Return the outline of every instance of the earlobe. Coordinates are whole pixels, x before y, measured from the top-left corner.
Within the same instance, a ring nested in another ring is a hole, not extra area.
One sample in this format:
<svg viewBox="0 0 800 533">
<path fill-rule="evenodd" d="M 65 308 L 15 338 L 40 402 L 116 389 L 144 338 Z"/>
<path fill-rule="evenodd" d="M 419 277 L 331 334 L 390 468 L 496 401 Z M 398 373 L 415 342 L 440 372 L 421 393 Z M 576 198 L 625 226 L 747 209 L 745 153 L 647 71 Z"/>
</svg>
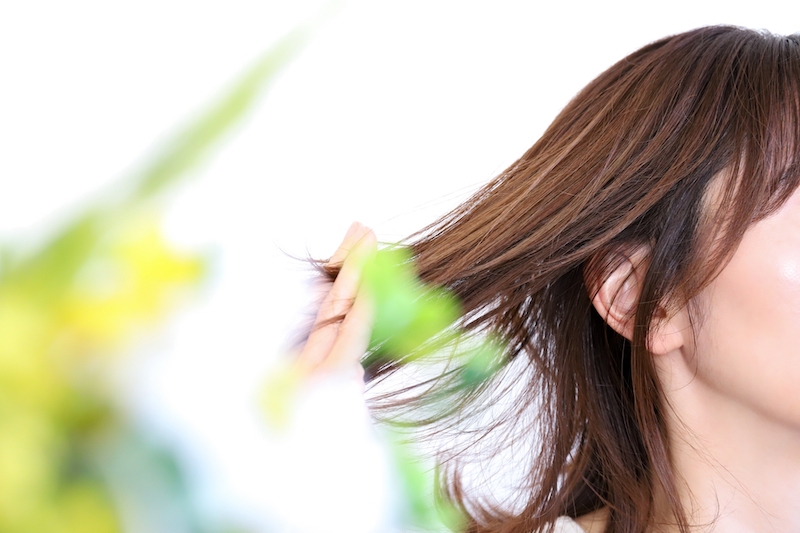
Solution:
<svg viewBox="0 0 800 533">
<path fill-rule="evenodd" d="M 687 341 L 685 335 L 690 332 L 691 326 L 686 308 L 684 308 L 670 315 L 660 309 L 662 316 L 657 317 L 654 321 L 653 326 L 648 339 L 648 350 L 655 355 L 663 355 L 679 349 L 686 345 Z"/>
</svg>

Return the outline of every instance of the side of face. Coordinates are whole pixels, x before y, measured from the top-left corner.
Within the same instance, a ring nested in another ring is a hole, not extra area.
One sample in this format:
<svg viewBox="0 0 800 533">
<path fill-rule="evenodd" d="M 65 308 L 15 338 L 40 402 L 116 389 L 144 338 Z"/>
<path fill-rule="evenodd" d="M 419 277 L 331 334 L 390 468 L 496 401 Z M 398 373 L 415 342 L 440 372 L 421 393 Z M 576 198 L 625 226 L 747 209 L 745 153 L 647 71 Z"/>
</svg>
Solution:
<svg viewBox="0 0 800 533">
<path fill-rule="evenodd" d="M 702 397 L 724 402 L 781 424 L 800 429 L 800 189 L 773 214 L 748 229 L 729 262 L 712 282 L 693 301 L 702 311 L 702 321 L 692 324 L 687 308 L 662 313 L 664 318 L 656 321 L 647 341 L 666 394 L 689 387 L 703 387 Z M 647 263 L 633 256 L 605 280 L 593 299 L 594 307 L 618 333 L 630 339 L 633 331 L 632 317 Z"/>
<path fill-rule="evenodd" d="M 729 262 L 709 286 L 697 297 L 704 316 L 692 340 L 686 338 L 683 358 L 694 361 L 697 379 L 716 392 L 769 419 L 800 428 L 800 191 L 796 191 L 776 213 L 750 227 Z"/>
</svg>

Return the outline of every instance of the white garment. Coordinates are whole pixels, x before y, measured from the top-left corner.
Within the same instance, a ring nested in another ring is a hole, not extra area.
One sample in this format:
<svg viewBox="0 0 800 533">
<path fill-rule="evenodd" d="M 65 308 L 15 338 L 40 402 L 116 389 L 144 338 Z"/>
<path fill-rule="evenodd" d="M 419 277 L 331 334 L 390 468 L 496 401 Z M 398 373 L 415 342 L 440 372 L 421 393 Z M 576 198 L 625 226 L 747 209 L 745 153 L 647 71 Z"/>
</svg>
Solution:
<svg viewBox="0 0 800 533">
<path fill-rule="evenodd" d="M 556 520 L 555 527 L 552 533 L 585 533 L 583 529 L 579 526 L 577 522 L 570 518 L 565 516 L 561 516 Z"/>
</svg>

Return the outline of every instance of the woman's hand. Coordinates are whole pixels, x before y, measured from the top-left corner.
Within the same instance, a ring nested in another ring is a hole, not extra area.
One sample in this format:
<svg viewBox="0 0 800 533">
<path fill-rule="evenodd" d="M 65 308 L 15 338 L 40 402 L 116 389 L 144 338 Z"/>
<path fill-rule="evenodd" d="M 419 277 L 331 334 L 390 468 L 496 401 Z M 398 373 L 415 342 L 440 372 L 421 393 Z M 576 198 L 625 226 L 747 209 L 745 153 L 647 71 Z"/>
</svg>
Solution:
<svg viewBox="0 0 800 533">
<path fill-rule="evenodd" d="M 369 229 L 355 222 L 347 232 L 344 240 L 329 261 L 330 265 L 342 265 L 335 282 L 324 282 L 322 300 L 311 331 L 305 343 L 296 355 L 287 361 L 288 365 L 276 368 L 268 377 L 262 392 L 261 403 L 267 422 L 275 429 L 283 428 L 289 423 L 296 401 L 305 396 L 301 392 L 312 378 L 326 374 L 344 376 L 350 373 L 363 390 L 363 370 L 359 360 L 368 349 L 374 313 L 371 300 L 361 287 L 361 274 L 364 263 L 377 249 L 376 235 Z"/>
<path fill-rule="evenodd" d="M 337 372 L 351 368 L 357 373 L 360 380 L 364 376 L 359 361 L 368 348 L 373 317 L 372 305 L 360 285 L 363 263 L 376 251 L 377 240 L 373 231 L 355 221 L 349 229 L 343 241 L 329 261 L 333 265 L 342 265 L 335 282 L 325 284 L 326 293 L 322 301 L 310 334 L 297 359 L 298 369 L 305 374 L 330 371 Z M 344 320 L 334 320 L 340 316 L 344 316 Z"/>
</svg>

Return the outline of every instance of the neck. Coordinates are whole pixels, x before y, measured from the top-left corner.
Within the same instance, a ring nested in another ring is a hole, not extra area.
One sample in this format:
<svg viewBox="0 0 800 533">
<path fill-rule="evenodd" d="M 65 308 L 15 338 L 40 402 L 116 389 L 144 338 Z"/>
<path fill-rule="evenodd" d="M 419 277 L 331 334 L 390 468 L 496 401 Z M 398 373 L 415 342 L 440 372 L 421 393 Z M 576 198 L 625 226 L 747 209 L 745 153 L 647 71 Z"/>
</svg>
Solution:
<svg viewBox="0 0 800 533">
<path fill-rule="evenodd" d="M 698 377 L 688 376 L 679 387 L 664 387 L 669 404 L 670 452 L 680 494 L 689 523 L 699 531 L 713 531 L 725 533 L 800 531 L 800 437 L 800 429 L 782 421 L 769 418 L 738 401 L 721 393 Z M 675 525 L 665 525 L 663 532 L 676 531 Z"/>
</svg>

